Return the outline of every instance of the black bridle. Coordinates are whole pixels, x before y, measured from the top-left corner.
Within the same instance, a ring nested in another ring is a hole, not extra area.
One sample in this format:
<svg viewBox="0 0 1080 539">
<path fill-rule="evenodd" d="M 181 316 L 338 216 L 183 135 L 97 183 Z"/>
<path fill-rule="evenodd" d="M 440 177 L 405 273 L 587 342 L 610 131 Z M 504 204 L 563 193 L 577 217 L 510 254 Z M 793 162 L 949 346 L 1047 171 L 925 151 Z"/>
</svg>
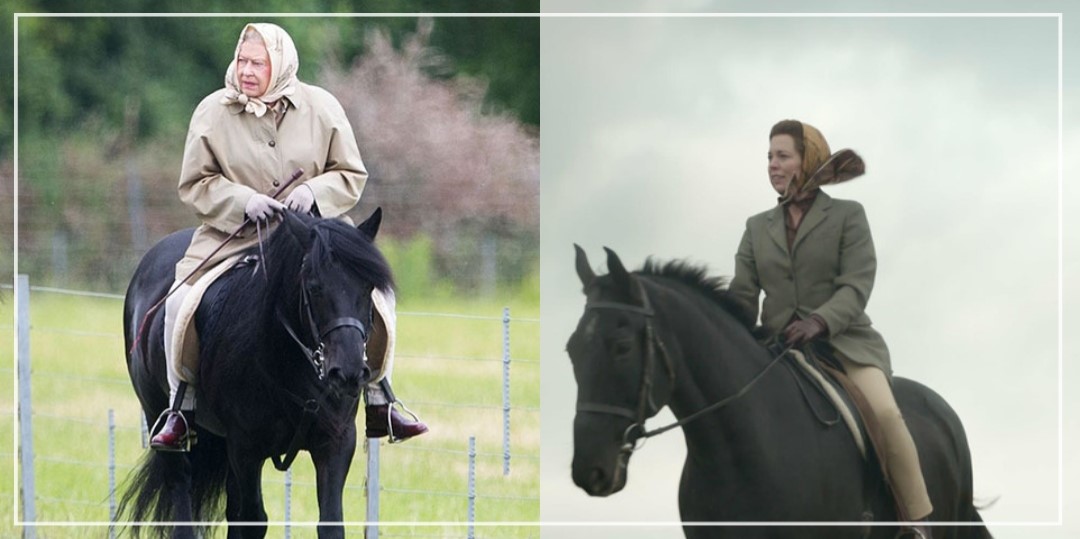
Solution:
<svg viewBox="0 0 1080 539">
<path fill-rule="evenodd" d="M 653 399 L 654 373 L 658 353 L 665 365 L 670 383 L 673 389 L 675 381 L 674 365 L 662 341 L 656 336 L 653 324 L 655 313 L 643 288 L 638 281 L 638 289 L 644 305 L 639 306 L 626 303 L 605 301 L 586 302 L 586 311 L 603 309 L 634 313 L 644 317 L 644 330 L 645 334 L 642 379 L 639 389 L 638 404 L 635 410 L 622 406 L 603 403 L 585 402 L 577 402 L 577 411 L 600 413 L 628 418 L 633 422 L 623 433 L 622 453 L 632 453 L 638 440 L 643 440 L 654 435 L 646 432 L 644 427 L 646 419 L 657 413 L 660 408 Z"/>
<path fill-rule="evenodd" d="M 306 321 L 309 333 L 315 341 L 314 347 L 307 347 L 278 307 L 277 314 L 278 319 L 295 342 L 314 369 L 320 381 L 324 379 L 326 375 L 325 369 L 324 344 L 327 335 L 338 329 L 345 328 L 354 328 L 361 333 L 362 340 L 366 344 L 368 340 L 368 329 L 371 321 L 369 316 L 369 325 L 365 326 L 365 324 L 355 317 L 341 317 L 330 320 L 321 330 L 316 323 L 312 310 L 309 293 L 306 287 L 301 286 L 301 299 L 299 316 L 302 321 Z"/>
<path fill-rule="evenodd" d="M 279 321 L 313 367 L 319 380 L 324 380 L 326 375 L 325 368 L 324 341 L 331 332 L 341 328 L 354 328 L 360 332 L 363 342 L 367 344 L 370 321 L 367 327 L 355 317 L 342 317 L 331 319 L 321 331 L 315 321 L 307 288 L 301 285 L 301 302 L 299 308 L 299 316 L 302 321 L 306 321 L 310 334 L 316 341 L 314 347 L 307 347 L 282 312 L 279 304 L 276 314 Z M 298 454 L 321 408 L 320 400 L 324 397 L 304 399 L 287 391 L 286 394 L 290 395 L 302 406 L 302 415 L 284 456 L 272 455 L 271 459 L 276 469 L 283 471 L 287 470 Z"/>
<path fill-rule="evenodd" d="M 661 409 L 653 400 L 652 393 L 656 350 L 663 359 L 669 376 L 672 392 L 676 383 L 673 363 L 663 342 L 656 334 L 652 323 L 656 314 L 643 287 L 639 281 L 635 281 L 643 304 L 639 306 L 620 302 L 598 301 L 586 303 L 586 310 L 605 309 L 639 314 L 644 318 L 645 348 L 642 380 L 639 392 L 638 405 L 636 411 L 625 407 L 602 403 L 578 402 L 576 411 L 608 414 L 627 418 L 634 422 L 624 432 L 620 450 L 621 464 L 625 465 L 625 459 L 641 446 L 638 442 L 687 424 L 709 413 L 722 408 L 742 397 L 776 364 L 784 357 L 792 346 L 788 346 L 781 351 L 753 378 L 735 393 L 671 424 L 652 430 L 645 430 L 645 421 Z"/>
</svg>

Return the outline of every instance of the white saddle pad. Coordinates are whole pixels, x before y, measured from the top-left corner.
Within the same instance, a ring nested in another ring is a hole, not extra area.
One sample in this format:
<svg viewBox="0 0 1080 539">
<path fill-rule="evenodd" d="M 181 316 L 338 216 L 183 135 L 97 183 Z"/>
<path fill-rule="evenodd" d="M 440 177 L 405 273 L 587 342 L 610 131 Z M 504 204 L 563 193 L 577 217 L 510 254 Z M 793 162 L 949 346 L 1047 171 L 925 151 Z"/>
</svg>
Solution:
<svg viewBox="0 0 1080 539">
<path fill-rule="evenodd" d="M 172 342 L 167 344 L 172 347 L 172 357 L 180 359 L 169 367 L 179 370 L 174 372 L 180 379 L 194 386 L 199 362 L 197 333 L 193 324 L 194 317 L 198 307 L 206 291 L 214 281 L 235 265 L 242 256 L 236 255 L 221 262 L 210 269 L 192 285 L 177 312 L 176 325 Z"/>
<path fill-rule="evenodd" d="M 396 298 L 392 289 L 385 292 L 375 288 L 372 293 L 372 299 L 374 311 L 374 320 L 366 348 L 366 357 L 370 367 L 376 374 L 369 383 L 375 384 L 392 373 L 396 336 Z"/>
<path fill-rule="evenodd" d="M 196 311 L 206 291 L 213 282 L 237 263 L 241 257 L 237 255 L 226 260 L 207 271 L 201 278 L 197 280 L 183 300 L 177 314 L 176 327 L 171 345 L 173 350 L 173 357 L 181 359 L 169 368 L 180 369 L 176 373 L 180 379 L 194 386 L 199 363 L 198 348 L 198 337 L 193 322 Z M 369 337 L 366 349 L 366 357 L 372 370 L 376 373 L 370 383 L 375 383 L 390 375 L 392 370 L 396 337 L 396 298 L 392 290 L 385 292 L 376 289 L 371 293 L 374 311 L 373 327 L 369 329 Z"/>
</svg>

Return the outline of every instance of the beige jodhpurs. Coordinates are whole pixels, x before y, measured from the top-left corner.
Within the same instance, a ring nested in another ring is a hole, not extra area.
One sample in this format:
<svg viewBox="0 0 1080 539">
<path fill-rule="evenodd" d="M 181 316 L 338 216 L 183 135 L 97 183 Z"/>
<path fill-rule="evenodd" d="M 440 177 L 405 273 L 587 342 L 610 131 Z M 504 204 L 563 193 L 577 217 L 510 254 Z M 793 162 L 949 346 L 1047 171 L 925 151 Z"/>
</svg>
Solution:
<svg viewBox="0 0 1080 539">
<path fill-rule="evenodd" d="M 164 333 L 164 345 L 166 360 L 166 366 L 167 378 L 170 389 L 169 406 L 172 407 L 175 402 L 181 380 L 179 373 L 181 366 L 177 364 L 180 360 L 174 352 L 173 337 L 175 333 L 177 312 L 192 286 L 187 284 L 178 284 L 174 281 L 175 292 L 166 299 L 165 306 Z M 190 411 L 195 409 L 195 393 L 194 388 L 189 386 L 189 389 L 185 392 L 181 410 Z"/>
<path fill-rule="evenodd" d="M 880 423 L 885 445 L 884 450 L 889 478 L 901 505 L 906 508 L 908 516 L 914 520 L 925 519 L 933 510 L 927 491 L 915 445 L 893 395 L 892 389 L 885 374 L 880 368 L 856 363 L 837 354 L 848 376 L 863 393 Z"/>
</svg>

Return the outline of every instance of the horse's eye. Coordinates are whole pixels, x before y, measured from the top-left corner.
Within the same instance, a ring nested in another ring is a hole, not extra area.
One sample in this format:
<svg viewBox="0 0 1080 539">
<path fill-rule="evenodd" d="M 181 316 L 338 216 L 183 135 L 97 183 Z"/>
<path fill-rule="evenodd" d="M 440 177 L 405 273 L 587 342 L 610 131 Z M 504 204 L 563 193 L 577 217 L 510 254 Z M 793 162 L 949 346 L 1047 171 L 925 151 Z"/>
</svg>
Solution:
<svg viewBox="0 0 1080 539">
<path fill-rule="evenodd" d="M 622 359 L 633 351 L 633 339 L 630 337 L 621 337 L 613 342 L 611 348 L 611 354 L 616 359 Z"/>
</svg>

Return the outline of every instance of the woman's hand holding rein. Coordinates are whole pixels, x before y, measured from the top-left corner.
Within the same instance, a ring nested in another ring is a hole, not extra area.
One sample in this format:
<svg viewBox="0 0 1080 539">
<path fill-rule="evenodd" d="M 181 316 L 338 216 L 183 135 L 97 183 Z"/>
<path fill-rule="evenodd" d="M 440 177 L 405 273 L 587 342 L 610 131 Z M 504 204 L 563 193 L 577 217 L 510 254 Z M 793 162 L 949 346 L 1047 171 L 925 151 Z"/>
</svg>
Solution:
<svg viewBox="0 0 1080 539">
<path fill-rule="evenodd" d="M 285 200 L 285 205 L 290 209 L 299 213 L 309 213 L 312 209 L 314 202 L 314 194 L 310 186 L 302 184 L 294 189 Z"/>
<path fill-rule="evenodd" d="M 263 221 L 282 213 L 287 209 L 285 205 L 269 196 L 260 193 L 256 193 L 248 199 L 245 208 L 245 213 L 247 217 L 253 221 Z"/>
</svg>

